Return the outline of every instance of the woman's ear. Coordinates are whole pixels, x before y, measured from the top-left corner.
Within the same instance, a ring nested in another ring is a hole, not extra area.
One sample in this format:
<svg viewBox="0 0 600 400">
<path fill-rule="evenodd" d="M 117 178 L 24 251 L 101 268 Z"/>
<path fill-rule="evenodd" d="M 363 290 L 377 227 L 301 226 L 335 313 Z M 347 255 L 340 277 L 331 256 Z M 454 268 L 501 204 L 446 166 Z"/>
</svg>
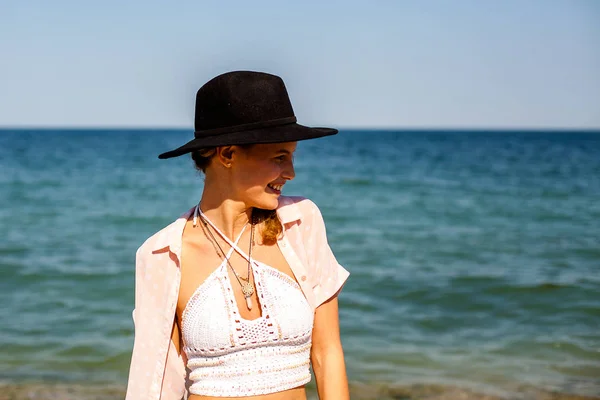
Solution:
<svg viewBox="0 0 600 400">
<path fill-rule="evenodd" d="M 219 160 L 220 163 L 227 168 L 231 167 L 231 163 L 232 164 L 235 151 L 234 146 L 221 146 L 217 148 L 217 156 Z"/>
</svg>

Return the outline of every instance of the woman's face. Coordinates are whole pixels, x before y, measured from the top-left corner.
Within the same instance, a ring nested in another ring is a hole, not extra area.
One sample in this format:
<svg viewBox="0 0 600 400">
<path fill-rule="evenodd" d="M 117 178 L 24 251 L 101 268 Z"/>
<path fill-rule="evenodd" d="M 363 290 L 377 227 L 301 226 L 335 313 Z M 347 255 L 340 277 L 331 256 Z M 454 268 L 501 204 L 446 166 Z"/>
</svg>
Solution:
<svg viewBox="0 0 600 400">
<path fill-rule="evenodd" d="M 293 154 L 296 150 L 297 142 L 284 142 L 286 143 L 263 144 L 255 144 L 248 148 L 238 147 L 238 152 L 232 163 L 232 185 L 237 194 L 248 206 L 271 210 L 277 208 L 283 185 L 295 177 L 293 162 Z"/>
</svg>

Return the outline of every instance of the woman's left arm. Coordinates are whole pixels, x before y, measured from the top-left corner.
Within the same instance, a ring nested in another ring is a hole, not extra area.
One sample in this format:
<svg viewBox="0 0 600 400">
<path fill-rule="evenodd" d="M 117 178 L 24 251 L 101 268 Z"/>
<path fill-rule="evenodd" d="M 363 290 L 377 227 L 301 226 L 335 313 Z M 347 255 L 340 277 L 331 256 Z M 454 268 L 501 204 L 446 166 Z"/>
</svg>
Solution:
<svg viewBox="0 0 600 400">
<path fill-rule="evenodd" d="M 338 300 L 337 294 L 319 306 L 315 312 L 312 340 L 311 359 L 312 366 L 316 379 L 318 394 L 320 400 L 347 400 L 350 398 L 343 351 L 340 336 L 338 308 Z"/>
</svg>

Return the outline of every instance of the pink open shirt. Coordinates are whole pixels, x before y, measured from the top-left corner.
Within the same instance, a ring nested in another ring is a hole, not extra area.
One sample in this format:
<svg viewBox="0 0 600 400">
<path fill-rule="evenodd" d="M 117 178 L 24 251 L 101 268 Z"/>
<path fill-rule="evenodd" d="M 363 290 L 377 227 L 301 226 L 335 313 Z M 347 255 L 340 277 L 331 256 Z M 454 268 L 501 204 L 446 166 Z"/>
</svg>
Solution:
<svg viewBox="0 0 600 400">
<path fill-rule="evenodd" d="M 180 278 L 179 265 L 183 231 L 186 221 L 193 211 L 193 207 L 175 221 L 149 238 L 136 252 L 135 307 L 133 313 L 135 336 L 127 389 L 126 400 L 181 400 L 186 392 L 186 371 L 183 358 L 178 353 L 171 340 L 171 334 L 179 292 Z M 284 226 L 284 233 L 278 241 L 278 246 L 292 270 L 304 294 L 313 310 L 337 293 L 347 279 L 349 272 L 339 265 L 328 244 L 324 222 L 318 207 L 309 198 L 280 196 L 277 215 Z"/>
</svg>

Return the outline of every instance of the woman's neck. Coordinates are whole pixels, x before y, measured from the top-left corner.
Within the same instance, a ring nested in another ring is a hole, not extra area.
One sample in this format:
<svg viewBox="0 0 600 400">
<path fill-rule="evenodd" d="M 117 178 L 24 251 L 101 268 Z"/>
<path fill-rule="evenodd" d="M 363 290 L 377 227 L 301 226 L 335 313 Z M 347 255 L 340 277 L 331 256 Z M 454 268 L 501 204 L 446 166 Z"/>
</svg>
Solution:
<svg viewBox="0 0 600 400">
<path fill-rule="evenodd" d="M 241 231 L 244 227 L 251 219 L 252 207 L 248 207 L 245 203 L 229 199 L 223 200 L 211 199 L 210 196 L 203 195 L 199 205 L 200 209 L 212 223 L 216 225 L 227 237 L 233 240 Z"/>
</svg>

